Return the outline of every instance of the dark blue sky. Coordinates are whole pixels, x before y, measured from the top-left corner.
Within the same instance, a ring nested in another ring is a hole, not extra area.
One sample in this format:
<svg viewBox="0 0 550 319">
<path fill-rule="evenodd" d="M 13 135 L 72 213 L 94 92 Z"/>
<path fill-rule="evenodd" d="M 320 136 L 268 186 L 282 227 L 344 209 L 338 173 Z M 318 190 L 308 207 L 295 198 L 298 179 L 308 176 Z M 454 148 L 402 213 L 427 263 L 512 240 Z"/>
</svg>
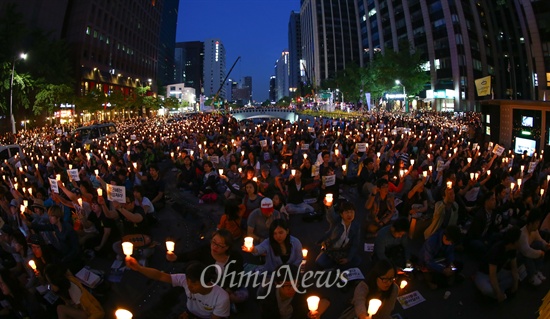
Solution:
<svg viewBox="0 0 550 319">
<path fill-rule="evenodd" d="M 226 54 L 226 67 L 228 71 L 239 55 L 242 59 L 237 63 L 229 78 L 239 81 L 245 76 L 253 76 L 253 96 L 256 101 L 264 102 L 268 97 L 269 83 L 269 77 L 274 74 L 274 65 L 283 50 L 288 48 L 288 24 L 291 11 L 299 12 L 300 0 L 180 0 L 176 42 L 191 41 L 203 41 L 208 38 L 219 38 L 225 46 Z"/>
</svg>

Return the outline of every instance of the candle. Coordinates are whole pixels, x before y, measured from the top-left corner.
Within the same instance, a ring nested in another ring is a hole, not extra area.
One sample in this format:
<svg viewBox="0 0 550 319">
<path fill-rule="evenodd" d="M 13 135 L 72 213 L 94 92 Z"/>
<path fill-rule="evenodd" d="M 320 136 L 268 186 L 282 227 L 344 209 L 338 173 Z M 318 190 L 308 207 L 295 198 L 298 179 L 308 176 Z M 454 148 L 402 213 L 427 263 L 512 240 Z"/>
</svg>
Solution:
<svg viewBox="0 0 550 319">
<path fill-rule="evenodd" d="M 448 181 L 446 184 L 448 189 L 451 189 L 452 187 L 452 181 Z"/>
<path fill-rule="evenodd" d="M 519 178 L 518 177 L 517 182 L 518 187 L 521 187 L 522 181 L 523 180 Z"/>
<path fill-rule="evenodd" d="M 381 305 L 381 300 L 377 299 L 372 299 L 369 301 L 368 310 L 368 314 L 372 316 L 376 314 Z"/>
<path fill-rule="evenodd" d="M 171 152 L 171 156 L 173 159 L 174 156 L 174 152 Z"/>
<path fill-rule="evenodd" d="M 427 171 L 423 171 L 423 177 L 426 178 L 427 176 Z"/>
<path fill-rule="evenodd" d="M 302 254 L 304 259 L 307 258 L 308 252 L 308 250 L 306 249 L 302 249 Z"/>
<path fill-rule="evenodd" d="M 433 168 L 430 164 L 429 169 L 430 173 L 431 172 Z"/>
<path fill-rule="evenodd" d="M 540 190 L 540 195 L 543 196 L 544 194 L 544 190 L 542 187 Z"/>
<path fill-rule="evenodd" d="M 239 174 L 240 173 L 242 173 L 242 169 L 240 166 L 238 169 Z"/>
<path fill-rule="evenodd" d="M 307 159 L 308 156 L 307 153 L 304 153 L 303 155 L 304 159 Z"/>
<path fill-rule="evenodd" d="M 102 189 L 100 188 L 97 189 L 98 196 L 100 196 L 100 198 L 103 194 Z"/>
<path fill-rule="evenodd" d="M 510 185 L 510 189 L 513 190 L 515 187 L 515 183 L 512 182 Z"/>
<path fill-rule="evenodd" d="M 133 315 L 130 311 L 123 309 L 117 309 L 115 313 L 116 319 L 132 319 Z"/>
<path fill-rule="evenodd" d="M 470 179 L 473 180 L 474 178 L 474 173 L 470 173 Z"/>
<path fill-rule="evenodd" d="M 472 158 L 468 157 L 467 160 L 468 163 L 471 163 L 472 162 Z"/>
<path fill-rule="evenodd" d="M 474 175 L 475 179 L 477 180 L 479 176 L 479 174 L 477 171 Z"/>
<path fill-rule="evenodd" d="M 325 197 L 327 204 L 332 204 L 333 200 L 333 194 L 331 193 L 327 193 L 325 196 Z"/>
<path fill-rule="evenodd" d="M 285 170 L 286 168 L 286 163 L 283 163 L 282 165 L 282 169 Z M 550 176 L 550 175 L 549 174 L 549 176 Z"/>
<path fill-rule="evenodd" d="M 244 246 L 248 249 L 250 250 L 253 246 L 253 238 L 251 237 L 245 237 L 244 240 Z"/>
<path fill-rule="evenodd" d="M 130 242 L 123 242 L 122 245 L 123 250 L 124 254 L 128 257 L 132 255 L 133 251 L 133 244 Z"/>
<path fill-rule="evenodd" d="M 73 165 L 71 164 L 69 164 L 69 169 L 71 170 Z"/>
<path fill-rule="evenodd" d="M 29 188 L 28 191 L 31 196 L 32 196 L 33 191 L 32 188 Z"/>
<path fill-rule="evenodd" d="M 56 180 L 59 181 L 60 181 L 61 177 L 60 174 L 56 174 Z"/>
<path fill-rule="evenodd" d="M 296 171 L 297 170 L 293 169 L 291 171 L 291 175 L 295 175 Z"/>
<path fill-rule="evenodd" d="M 488 170 L 487 173 L 488 176 L 490 176 L 491 172 L 491 170 Z"/>
<path fill-rule="evenodd" d="M 342 170 L 345 171 L 346 171 L 347 165 L 343 164 L 342 166 Z"/>
<path fill-rule="evenodd" d="M 414 166 L 415 160 L 413 159 L 410 160 L 410 165 L 413 166 Z"/>
<path fill-rule="evenodd" d="M 175 249 L 175 242 L 173 241 L 166 241 L 166 248 L 168 252 L 173 252 Z"/>
<path fill-rule="evenodd" d="M 317 311 L 318 309 L 320 298 L 317 296 L 311 296 L 307 298 L 308 309 L 311 311 Z"/>
<path fill-rule="evenodd" d="M 255 183 L 256 182 L 258 181 L 257 177 L 253 177 L 252 179 Z"/>
<path fill-rule="evenodd" d="M 97 177 L 99 174 L 99 170 L 97 169 L 95 169 L 94 172 Z"/>
<path fill-rule="evenodd" d="M 82 208 L 82 198 L 78 198 L 77 200 L 80 207 L 81 206 Z"/>
<path fill-rule="evenodd" d="M 24 206 L 24 207 L 28 207 L 28 200 L 23 200 Z"/>
<path fill-rule="evenodd" d="M 220 176 L 223 175 L 224 171 L 223 169 L 218 169 L 218 172 Z"/>
<path fill-rule="evenodd" d="M 31 259 L 28 263 L 30 267 L 34 270 L 36 270 L 36 265 L 35 261 Z"/>
<path fill-rule="evenodd" d="M 406 287 L 407 285 L 408 284 L 406 280 L 402 280 L 400 284 L 400 288 L 402 289 Z"/>
<path fill-rule="evenodd" d="M 25 210 L 25 206 L 24 205 L 20 205 L 20 210 L 22 214 Z"/>
<path fill-rule="evenodd" d="M 245 152 L 243 151 L 241 151 L 241 156 L 244 156 Z"/>
</svg>

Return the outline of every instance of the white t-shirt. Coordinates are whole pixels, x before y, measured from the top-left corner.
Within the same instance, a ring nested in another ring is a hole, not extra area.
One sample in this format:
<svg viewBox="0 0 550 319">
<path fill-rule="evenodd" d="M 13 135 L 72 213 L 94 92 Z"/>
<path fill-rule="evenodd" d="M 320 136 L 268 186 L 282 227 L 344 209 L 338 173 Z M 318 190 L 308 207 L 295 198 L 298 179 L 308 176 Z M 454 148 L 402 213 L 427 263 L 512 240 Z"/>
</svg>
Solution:
<svg viewBox="0 0 550 319">
<path fill-rule="evenodd" d="M 211 292 L 206 295 L 198 294 L 192 294 L 189 290 L 186 280 L 186 274 L 172 274 L 171 276 L 173 287 L 184 287 L 187 297 L 187 303 L 186 303 L 188 311 L 201 318 L 210 318 L 212 314 L 221 317 L 229 317 L 230 313 L 230 303 L 229 296 L 225 290 L 217 285 L 213 286 Z"/>
<path fill-rule="evenodd" d="M 141 206 L 137 199 L 135 201 L 135 205 L 144 207 L 147 206 L 149 207 L 148 211 L 145 211 L 146 214 L 151 213 L 155 213 L 154 206 L 150 200 L 146 197 L 143 197 Z"/>
</svg>

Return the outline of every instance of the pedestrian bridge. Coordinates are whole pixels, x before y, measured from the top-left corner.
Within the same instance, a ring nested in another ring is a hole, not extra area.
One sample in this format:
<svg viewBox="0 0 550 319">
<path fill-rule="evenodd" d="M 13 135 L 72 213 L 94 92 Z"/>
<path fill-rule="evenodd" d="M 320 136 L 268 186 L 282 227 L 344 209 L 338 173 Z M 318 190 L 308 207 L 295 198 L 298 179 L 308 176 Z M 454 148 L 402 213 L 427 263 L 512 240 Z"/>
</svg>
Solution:
<svg viewBox="0 0 550 319">
<path fill-rule="evenodd" d="M 232 110 L 230 113 L 234 118 L 240 121 L 247 119 L 260 118 L 278 118 L 289 121 L 293 124 L 298 118 L 298 114 L 294 110 L 277 108 L 243 108 L 245 109 Z"/>
</svg>

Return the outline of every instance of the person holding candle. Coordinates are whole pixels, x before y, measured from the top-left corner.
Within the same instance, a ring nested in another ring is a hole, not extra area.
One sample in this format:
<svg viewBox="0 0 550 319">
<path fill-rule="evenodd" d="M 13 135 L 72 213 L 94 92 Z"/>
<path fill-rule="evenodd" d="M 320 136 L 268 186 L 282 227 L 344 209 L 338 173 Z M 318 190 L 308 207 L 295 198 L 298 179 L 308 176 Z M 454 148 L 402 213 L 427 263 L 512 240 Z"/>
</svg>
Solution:
<svg viewBox="0 0 550 319">
<path fill-rule="evenodd" d="M 459 207 L 455 200 L 455 193 L 453 188 L 445 188 L 443 200 L 439 201 L 435 205 L 434 214 L 432 218 L 431 222 L 424 232 L 424 238 L 427 239 L 439 230 L 451 225 L 456 226 L 458 225 Z"/>
<path fill-rule="evenodd" d="M 489 192 L 482 198 L 481 205 L 475 214 L 475 215 L 466 237 L 466 243 L 472 252 L 478 256 L 484 256 L 488 249 L 499 236 L 500 235 L 495 226 L 496 215 L 495 211 L 496 207 L 496 197 L 494 192 Z"/>
<path fill-rule="evenodd" d="M 404 268 L 410 263 L 411 255 L 408 236 L 406 236 L 410 226 L 408 219 L 403 217 L 401 217 L 393 221 L 392 225 L 388 225 L 379 230 L 374 245 L 374 251 L 373 260 L 377 260 L 388 259 L 395 265 L 400 268 Z"/>
<path fill-rule="evenodd" d="M 320 319 L 330 305 L 330 302 L 324 298 L 319 298 L 316 310 L 308 310 L 309 305 L 307 299 L 313 292 L 309 291 L 305 294 L 300 294 L 295 290 L 295 286 L 299 287 L 300 282 L 300 278 L 295 278 L 295 283 L 290 280 L 292 277 L 288 276 L 285 271 L 276 271 L 275 275 L 273 288 L 268 293 L 267 297 L 260 301 L 260 319 L 281 319 L 285 318 L 292 319 L 303 319 L 301 318 Z M 288 265 L 288 271 L 296 275 L 299 271 L 297 266 L 293 265 Z"/>
<path fill-rule="evenodd" d="M 314 208 L 310 205 L 304 202 L 304 200 L 306 189 L 306 185 L 302 178 L 302 168 L 296 168 L 294 176 L 291 176 L 285 184 L 288 191 L 288 203 L 286 206 L 286 210 L 291 214 L 303 214 L 314 213 Z"/>
<path fill-rule="evenodd" d="M 380 229 L 390 223 L 396 211 L 395 206 L 394 198 L 393 194 L 389 192 L 389 185 L 387 179 L 379 178 L 376 183 L 376 187 L 373 188 L 365 204 L 368 214 L 365 229 L 367 233 L 375 233 Z"/>
<path fill-rule="evenodd" d="M 399 288 L 395 282 L 397 275 L 397 270 L 393 264 L 387 260 L 378 260 L 375 264 L 372 269 L 367 275 L 365 281 L 361 281 L 355 288 L 351 306 L 338 318 L 341 319 L 351 319 L 355 318 L 362 319 L 392 319 L 391 314 L 394 308 L 398 293 Z M 380 307 L 374 312 L 369 304 L 374 298 L 381 301 Z M 368 313 L 369 310 L 375 313 Z"/>
<path fill-rule="evenodd" d="M 185 273 L 169 274 L 156 269 L 142 266 L 133 257 L 127 257 L 125 261 L 127 267 L 142 274 L 148 278 L 171 284 L 174 287 L 183 287 L 187 296 L 186 311 L 180 314 L 179 318 L 193 318 L 206 319 L 225 318 L 230 316 L 230 299 L 228 293 L 221 287 L 211 282 L 210 278 L 215 278 L 216 276 L 212 267 L 206 268 L 206 265 L 199 262 L 192 262 L 187 265 Z M 201 278 L 209 285 L 203 286 L 201 282 Z"/>
<path fill-rule="evenodd" d="M 263 269 L 268 272 L 272 272 L 279 266 L 285 264 L 292 264 L 298 266 L 302 263 L 302 244 L 297 238 L 290 235 L 290 231 L 288 223 L 283 219 L 277 219 L 272 222 L 269 229 L 269 237 L 256 246 L 248 247 L 246 245 L 242 247 L 243 251 L 252 253 L 254 256 L 265 255 L 265 262 Z"/>
<path fill-rule="evenodd" d="M 356 208 L 352 203 L 345 201 L 340 203 L 339 210 L 339 214 L 336 213 L 332 202 L 327 201 L 325 197 L 323 202 L 326 210 L 326 217 L 329 224 L 329 229 L 319 242 L 323 245 L 323 251 L 317 256 L 316 265 L 322 269 L 336 268 L 345 269 L 351 268 L 359 266 L 361 260 L 359 253 L 361 250 L 360 227 L 358 223 L 355 219 Z"/>
</svg>

